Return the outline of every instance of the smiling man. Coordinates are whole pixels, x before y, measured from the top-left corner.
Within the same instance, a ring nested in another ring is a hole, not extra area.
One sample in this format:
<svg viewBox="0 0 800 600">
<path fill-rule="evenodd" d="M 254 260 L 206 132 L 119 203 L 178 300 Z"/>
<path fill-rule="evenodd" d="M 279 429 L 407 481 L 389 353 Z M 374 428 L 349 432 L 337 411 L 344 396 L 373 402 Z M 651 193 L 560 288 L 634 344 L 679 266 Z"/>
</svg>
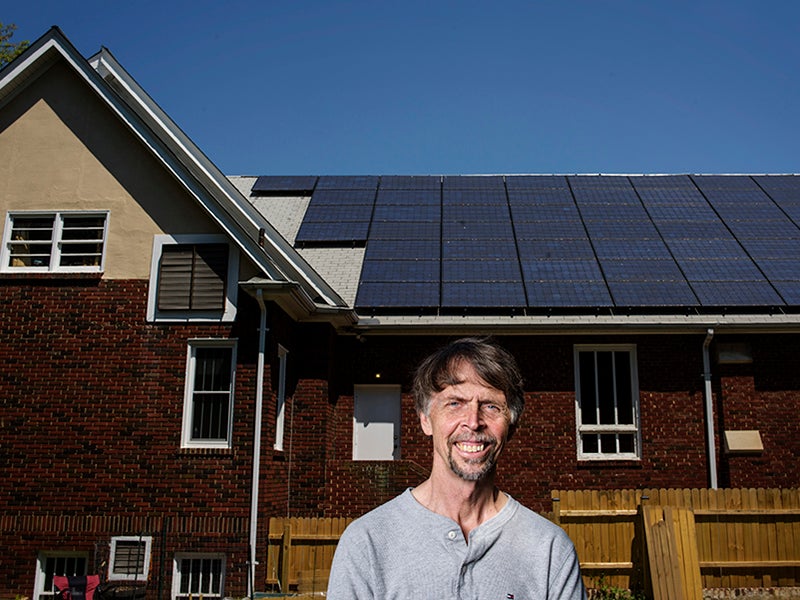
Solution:
<svg viewBox="0 0 800 600">
<path fill-rule="evenodd" d="M 342 535 L 333 561 L 327 599 L 369 599 L 576 600 L 586 598 L 575 549 L 562 529 L 523 506 L 494 485 L 497 461 L 516 428 L 524 406 L 522 378 L 513 356 L 487 339 L 466 338 L 451 343 L 422 361 L 415 374 L 413 392 L 422 431 L 433 440 L 432 470 L 427 480 L 353 522 Z"/>
</svg>

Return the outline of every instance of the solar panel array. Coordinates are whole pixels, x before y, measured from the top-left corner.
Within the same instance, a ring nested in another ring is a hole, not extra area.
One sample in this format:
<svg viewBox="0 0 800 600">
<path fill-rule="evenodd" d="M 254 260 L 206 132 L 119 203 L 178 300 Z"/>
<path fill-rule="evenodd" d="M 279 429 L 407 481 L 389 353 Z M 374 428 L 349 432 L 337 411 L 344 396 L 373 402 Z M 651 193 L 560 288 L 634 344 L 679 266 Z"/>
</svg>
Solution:
<svg viewBox="0 0 800 600">
<path fill-rule="evenodd" d="M 737 176 L 397 176 L 286 178 L 259 178 L 253 193 L 314 184 L 312 197 L 296 241 L 297 245 L 365 245 L 365 256 L 355 305 L 358 310 L 389 313 L 419 311 L 506 313 L 540 311 L 653 310 L 683 312 L 687 310 L 785 310 L 800 307 L 800 177 L 791 175 Z"/>
</svg>

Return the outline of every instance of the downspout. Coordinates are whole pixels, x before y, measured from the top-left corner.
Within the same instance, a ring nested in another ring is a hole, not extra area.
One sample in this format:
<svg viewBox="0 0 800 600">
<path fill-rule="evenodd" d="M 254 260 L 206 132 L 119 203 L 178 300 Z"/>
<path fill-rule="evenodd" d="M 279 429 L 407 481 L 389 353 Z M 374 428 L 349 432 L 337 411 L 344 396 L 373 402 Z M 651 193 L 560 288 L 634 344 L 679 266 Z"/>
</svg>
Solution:
<svg viewBox="0 0 800 600">
<path fill-rule="evenodd" d="M 257 562 L 257 528 L 259 497 L 261 438 L 263 406 L 263 396 L 265 353 L 267 326 L 267 311 L 263 296 L 263 291 L 259 288 L 256 292 L 256 299 L 260 308 L 259 340 L 255 406 L 255 417 L 253 441 L 253 455 L 251 501 L 249 530 L 248 589 L 248 596 L 252 599 L 255 591 L 254 586 Z"/>
<path fill-rule="evenodd" d="M 712 393 L 709 351 L 709 347 L 714 335 L 714 329 L 709 327 L 703 346 L 704 380 L 705 412 L 706 420 L 707 452 L 709 464 L 709 478 L 710 486 L 713 490 L 718 488 L 714 427 L 713 400 Z"/>
</svg>

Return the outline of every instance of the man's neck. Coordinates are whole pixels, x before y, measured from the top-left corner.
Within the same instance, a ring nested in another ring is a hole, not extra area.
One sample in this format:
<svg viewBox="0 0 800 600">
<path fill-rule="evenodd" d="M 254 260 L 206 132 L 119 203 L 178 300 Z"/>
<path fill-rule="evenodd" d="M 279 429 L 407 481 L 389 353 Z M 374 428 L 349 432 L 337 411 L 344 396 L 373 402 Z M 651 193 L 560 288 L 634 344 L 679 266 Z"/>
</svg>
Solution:
<svg viewBox="0 0 800 600">
<path fill-rule="evenodd" d="M 450 473 L 439 476 L 434 472 L 427 480 L 412 490 L 413 494 L 417 501 L 430 510 L 453 520 L 458 523 L 466 539 L 472 530 L 497 514 L 507 501 L 507 496 L 499 491 L 494 484 L 494 473 L 490 474 L 478 481 L 466 481 Z"/>
</svg>

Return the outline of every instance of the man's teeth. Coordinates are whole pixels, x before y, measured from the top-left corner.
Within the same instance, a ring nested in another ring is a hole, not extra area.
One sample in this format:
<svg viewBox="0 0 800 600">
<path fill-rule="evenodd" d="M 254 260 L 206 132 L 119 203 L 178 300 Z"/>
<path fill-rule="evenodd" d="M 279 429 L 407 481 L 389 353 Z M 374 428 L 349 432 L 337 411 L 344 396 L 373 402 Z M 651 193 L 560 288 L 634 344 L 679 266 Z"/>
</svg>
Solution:
<svg viewBox="0 0 800 600">
<path fill-rule="evenodd" d="M 460 442 L 458 445 L 460 449 L 466 452 L 481 452 L 484 448 L 484 444 L 471 444 Z"/>
</svg>

